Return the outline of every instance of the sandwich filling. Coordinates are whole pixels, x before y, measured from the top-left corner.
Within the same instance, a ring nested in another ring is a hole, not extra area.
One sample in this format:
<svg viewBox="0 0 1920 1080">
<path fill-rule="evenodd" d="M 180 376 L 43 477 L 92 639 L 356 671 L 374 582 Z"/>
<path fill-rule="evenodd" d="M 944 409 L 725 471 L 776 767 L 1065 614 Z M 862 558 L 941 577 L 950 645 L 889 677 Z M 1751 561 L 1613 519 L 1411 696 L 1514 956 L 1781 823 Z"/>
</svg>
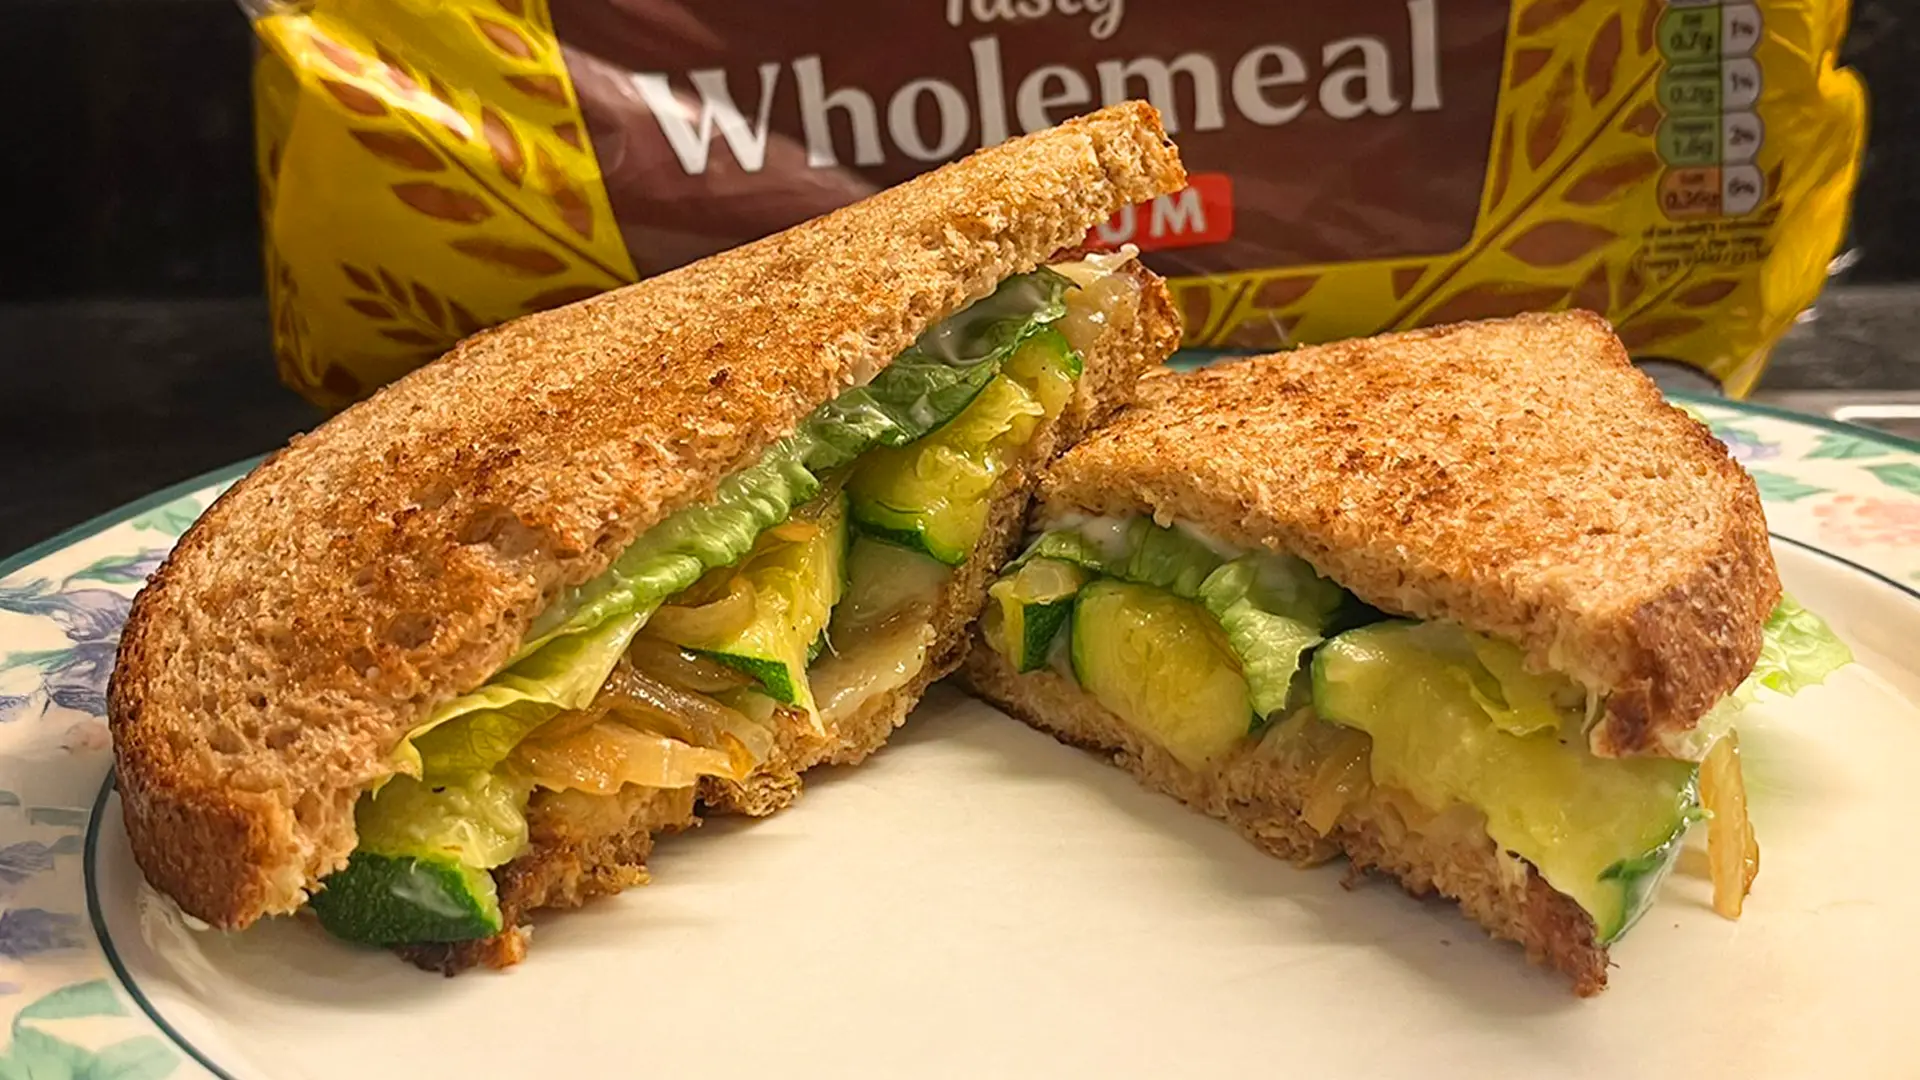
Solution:
<svg viewBox="0 0 1920 1080">
<path fill-rule="evenodd" d="M 1059 516 L 993 584 L 983 628 L 989 645 L 1020 673 L 1049 670 L 1074 681 L 1110 713 L 1189 769 L 1202 772 L 1240 753 L 1280 755 L 1313 778 L 1299 801 L 1302 820 L 1324 838 L 1357 806 L 1386 804 L 1412 829 L 1480 829 L 1500 850 L 1522 860 L 1589 914 L 1600 946 L 1620 938 L 1646 909 L 1695 821 L 1709 817 L 1716 910 L 1737 916 L 1759 853 L 1746 818 L 1734 729 L 1740 709 L 1764 690 L 1793 694 L 1851 660 L 1849 652 L 1819 618 L 1785 598 L 1766 625 L 1763 653 L 1747 681 L 1703 719 L 1697 737 L 1668 747 L 1671 757 L 1601 758 L 1590 751 L 1586 731 L 1603 711 L 1605 696 L 1558 672 L 1531 670 L 1518 645 L 1446 622 L 1413 620 L 1374 609 L 1291 555 L 1238 549 L 1178 523 L 1165 527 L 1146 517 Z"/>
<path fill-rule="evenodd" d="M 708 778 L 742 782 L 771 757 L 782 724 L 826 736 L 837 720 L 910 682 L 928 660 L 934 602 L 987 529 L 996 486 L 1043 428 L 1074 402 L 1084 354 L 1109 326 L 1135 315 L 1139 285 L 1124 268 L 1132 253 L 1061 263 L 1016 277 L 931 328 L 871 379 L 820 406 L 753 465 L 723 480 L 711 500 L 675 513 L 640 536 L 598 577 L 566 592 L 536 618 L 512 661 L 482 686 L 442 706 L 395 748 L 395 775 L 357 804 L 358 845 L 345 868 L 327 877 L 310 902 L 323 925 L 338 936 L 381 946 L 461 941 L 500 933 L 502 918 L 492 874 L 529 849 L 528 804 L 540 792 L 611 799 L 634 789 L 686 789 Z"/>
</svg>

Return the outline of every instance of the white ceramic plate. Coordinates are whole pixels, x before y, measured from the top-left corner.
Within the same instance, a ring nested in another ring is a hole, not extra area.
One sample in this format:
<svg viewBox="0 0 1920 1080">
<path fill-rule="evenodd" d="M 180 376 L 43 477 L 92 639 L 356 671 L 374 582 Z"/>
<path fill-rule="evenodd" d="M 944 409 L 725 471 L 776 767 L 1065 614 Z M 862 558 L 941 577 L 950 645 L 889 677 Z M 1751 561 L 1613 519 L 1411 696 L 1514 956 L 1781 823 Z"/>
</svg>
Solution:
<svg viewBox="0 0 1920 1080">
<path fill-rule="evenodd" d="M 506 1075 L 1185 1076 L 1280 1070 L 1304 1076 L 1885 1076 L 1912 1069 L 1920 1039 L 1905 997 L 1920 959 L 1920 866 L 1907 853 L 1920 808 L 1920 592 L 1920 451 L 1889 439 L 1741 406 L 1693 402 L 1760 480 L 1786 586 L 1851 642 L 1861 662 L 1801 697 L 1764 707 L 1742 730 L 1764 868 L 1743 920 L 1713 916 L 1701 853 L 1689 852 L 1658 905 L 1617 948 L 1612 989 L 1587 1002 L 1440 903 L 1417 903 L 1384 883 L 1344 890 L 1338 866 L 1298 872 L 1104 766 L 949 690 L 934 693 L 888 750 L 860 768 L 817 773 L 800 808 L 761 822 L 717 821 L 656 851 L 654 885 L 576 913 L 541 916 L 530 960 L 515 971 L 442 980 L 285 919 L 234 936 L 193 933 L 138 878 L 111 791 L 102 692 L 128 596 L 224 478 L 152 499 L 0 566 L 0 1024 L 0 1075 L 110 1078 Z"/>
</svg>

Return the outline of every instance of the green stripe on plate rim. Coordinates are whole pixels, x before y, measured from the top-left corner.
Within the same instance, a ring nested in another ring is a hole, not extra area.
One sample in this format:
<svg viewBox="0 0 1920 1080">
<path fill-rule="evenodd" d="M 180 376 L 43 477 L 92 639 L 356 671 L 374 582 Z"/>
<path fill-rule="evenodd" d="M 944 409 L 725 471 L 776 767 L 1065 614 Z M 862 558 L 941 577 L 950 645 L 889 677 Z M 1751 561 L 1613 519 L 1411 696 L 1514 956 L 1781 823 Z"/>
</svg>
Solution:
<svg viewBox="0 0 1920 1080">
<path fill-rule="evenodd" d="M 225 466 L 176 483 L 84 521 L 0 561 L 0 578 L 4 578 L 38 560 L 125 523 L 142 514 L 213 485 L 236 479 L 260 464 L 265 454 Z"/>
<path fill-rule="evenodd" d="M 0 561 L 0 577 L 5 577 L 39 559 L 126 522 L 139 515 L 215 484 L 236 479 L 264 461 L 264 455 L 219 468 L 180 482 L 92 518 Z M 1920 456 L 1920 441 L 1846 422 L 1754 402 L 1740 401 L 1692 391 L 1668 390 L 1665 396 L 1676 403 L 1721 408 L 1819 429 L 1886 446 L 1890 450 Z"/>
<path fill-rule="evenodd" d="M 1733 400 L 1699 392 L 1671 390 L 1664 393 L 1667 398 L 1677 403 L 1727 408 L 1734 411 L 1763 416 L 1808 427 L 1816 428 L 1884 445 L 1896 451 L 1920 455 L 1920 442 L 1897 434 L 1825 417 L 1757 402 Z"/>
</svg>

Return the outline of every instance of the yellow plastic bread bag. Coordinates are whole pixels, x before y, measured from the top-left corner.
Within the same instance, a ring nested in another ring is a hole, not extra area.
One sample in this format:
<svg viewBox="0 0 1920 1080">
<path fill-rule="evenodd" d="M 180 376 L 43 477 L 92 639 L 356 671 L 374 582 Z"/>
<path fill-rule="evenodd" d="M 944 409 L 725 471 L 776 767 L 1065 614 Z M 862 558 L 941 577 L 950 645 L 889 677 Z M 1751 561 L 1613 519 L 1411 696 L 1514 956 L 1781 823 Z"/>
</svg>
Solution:
<svg viewBox="0 0 1920 1080">
<path fill-rule="evenodd" d="M 248 0 L 261 47 L 255 74 L 258 157 L 274 345 L 284 380 L 326 406 L 348 404 L 483 327 L 611 288 L 795 224 L 969 152 L 1119 99 L 1144 98 L 1159 107 L 1194 177 L 1187 190 L 1118 213 L 1087 237 L 1096 247 L 1135 243 L 1176 288 L 1191 348 L 1266 350 L 1455 320 L 1578 306 L 1605 313 L 1637 356 L 1684 361 L 1743 395 L 1761 375 L 1771 345 L 1816 297 L 1844 232 L 1864 134 L 1864 90 L 1835 60 L 1848 16 L 1845 0 L 1356 0 L 1350 3 L 1114 0 L 846 0 L 831 9 L 767 0 L 682 5 L 600 0 Z"/>
</svg>

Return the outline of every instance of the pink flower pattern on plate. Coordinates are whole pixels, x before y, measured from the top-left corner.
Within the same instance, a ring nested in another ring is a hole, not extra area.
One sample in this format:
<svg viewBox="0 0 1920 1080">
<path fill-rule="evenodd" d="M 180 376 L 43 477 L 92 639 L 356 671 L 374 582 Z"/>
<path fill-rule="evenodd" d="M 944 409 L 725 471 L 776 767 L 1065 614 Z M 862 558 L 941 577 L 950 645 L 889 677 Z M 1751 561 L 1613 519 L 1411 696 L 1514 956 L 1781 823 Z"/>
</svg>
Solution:
<svg viewBox="0 0 1920 1080">
<path fill-rule="evenodd" d="M 1892 500 L 1852 494 L 1839 494 L 1813 508 L 1822 542 L 1836 547 L 1875 546 L 1898 547 L 1920 544 L 1920 502 L 1908 500 Z"/>
</svg>

